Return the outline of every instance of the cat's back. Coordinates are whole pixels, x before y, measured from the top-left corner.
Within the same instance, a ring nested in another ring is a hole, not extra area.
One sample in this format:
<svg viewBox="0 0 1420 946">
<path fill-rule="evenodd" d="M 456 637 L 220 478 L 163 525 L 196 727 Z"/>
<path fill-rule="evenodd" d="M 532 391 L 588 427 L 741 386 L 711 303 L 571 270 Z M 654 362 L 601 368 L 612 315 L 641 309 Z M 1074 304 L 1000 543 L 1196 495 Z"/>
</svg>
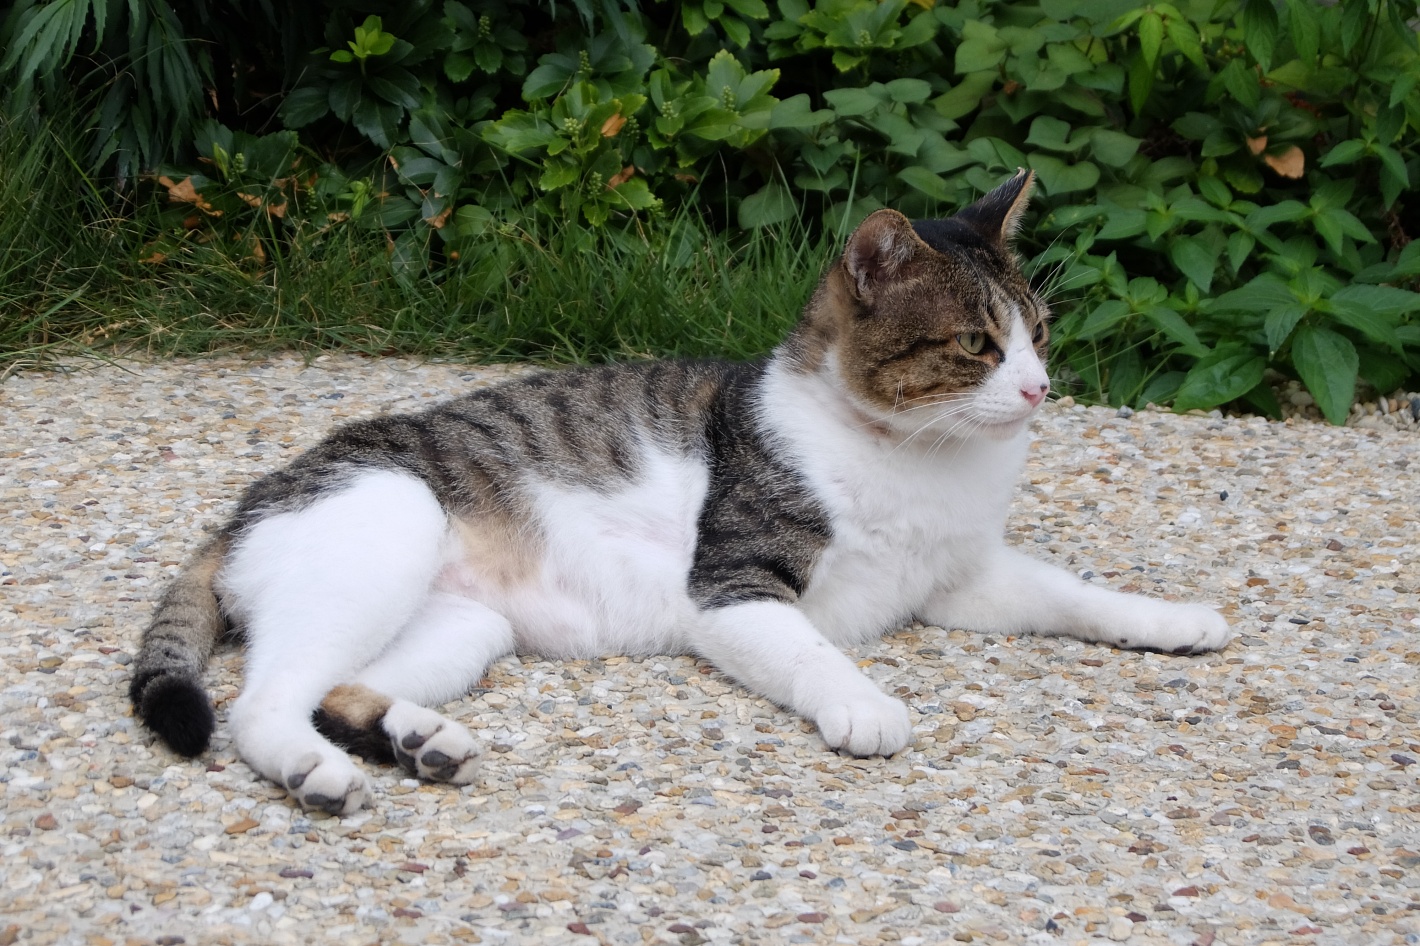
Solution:
<svg viewBox="0 0 1420 946">
<path fill-rule="evenodd" d="M 749 394 L 763 370 L 761 364 L 705 360 L 658 360 L 535 372 L 458 396 L 416 412 L 385 415 L 344 424 L 286 466 L 251 485 L 240 501 L 234 523 L 239 527 L 274 512 L 295 509 L 342 485 L 361 470 L 409 472 L 428 484 L 445 508 L 457 512 L 516 503 L 529 482 L 547 482 L 595 492 L 614 492 L 642 476 L 649 455 L 700 457 Z"/>
</svg>

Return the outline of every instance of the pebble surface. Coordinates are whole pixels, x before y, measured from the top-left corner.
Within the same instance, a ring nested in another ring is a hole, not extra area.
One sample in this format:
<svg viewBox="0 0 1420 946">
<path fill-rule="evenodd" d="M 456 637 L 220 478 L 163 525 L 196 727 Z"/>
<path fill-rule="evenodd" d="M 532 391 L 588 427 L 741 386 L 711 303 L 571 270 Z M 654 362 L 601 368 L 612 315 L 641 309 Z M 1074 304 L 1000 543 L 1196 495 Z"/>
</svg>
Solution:
<svg viewBox="0 0 1420 946">
<path fill-rule="evenodd" d="M 375 767 L 373 806 L 348 819 L 306 815 L 234 757 L 225 712 L 240 683 L 240 651 L 220 649 L 208 676 L 220 723 L 212 751 L 197 761 L 176 757 L 134 722 L 126 698 L 130 654 L 165 582 L 251 479 L 316 441 L 335 421 L 424 405 L 509 371 L 338 356 L 114 365 L 11 376 L 0 389 L 0 944 L 23 944 L 894 943 L 1379 944 L 1420 942 L 1420 575 L 1416 566 L 1420 431 L 1413 425 L 1372 429 L 1052 405 L 1042 413 L 1007 539 L 1099 585 L 1219 605 L 1237 632 L 1224 652 L 1192 658 L 1123 651 L 1066 640 L 983 636 L 950 629 L 908 627 L 854 654 L 870 677 L 911 705 L 915 742 L 894 759 L 853 760 L 827 752 L 813 729 L 690 658 L 504 659 L 475 693 L 446 709 L 489 745 L 481 781 L 460 791 Z"/>
</svg>

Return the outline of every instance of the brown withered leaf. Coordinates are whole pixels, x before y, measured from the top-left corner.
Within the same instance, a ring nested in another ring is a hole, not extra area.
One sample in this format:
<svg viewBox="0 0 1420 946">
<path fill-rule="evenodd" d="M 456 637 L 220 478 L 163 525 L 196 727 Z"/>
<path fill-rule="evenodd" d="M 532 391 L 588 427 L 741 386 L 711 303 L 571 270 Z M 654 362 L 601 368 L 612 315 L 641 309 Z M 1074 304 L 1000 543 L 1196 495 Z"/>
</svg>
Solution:
<svg viewBox="0 0 1420 946">
<path fill-rule="evenodd" d="M 610 138 L 618 135 L 626 123 L 627 119 L 618 112 L 608 117 L 601 126 L 600 132 L 602 136 Z"/>
<path fill-rule="evenodd" d="M 1261 155 L 1266 148 L 1268 143 L 1268 138 L 1266 134 L 1255 137 L 1246 139 L 1247 144 L 1250 151 L 1254 156 Z"/>
<path fill-rule="evenodd" d="M 168 189 L 170 201 L 192 203 L 200 210 L 213 216 L 221 216 L 221 211 L 215 210 L 209 202 L 205 200 L 192 183 L 191 177 L 184 178 L 181 182 L 174 183 L 168 176 L 159 176 L 157 181 Z"/>
<path fill-rule="evenodd" d="M 454 209 L 451 204 L 438 214 L 432 217 L 423 218 L 429 225 L 435 229 L 442 229 L 451 215 Z"/>
<path fill-rule="evenodd" d="M 632 178 L 635 173 L 635 168 L 631 165 L 627 165 L 619 172 L 609 179 L 606 186 L 608 190 L 614 189 Z"/>
<path fill-rule="evenodd" d="M 237 191 L 237 197 L 250 206 L 254 208 L 259 208 L 261 204 L 261 198 L 258 196 L 239 191 Z"/>
<path fill-rule="evenodd" d="M 1294 145 L 1279 154 L 1268 154 L 1264 156 L 1263 160 L 1272 170 L 1281 176 L 1291 179 L 1298 179 L 1303 176 L 1305 169 L 1305 156 L 1301 149 Z"/>
</svg>

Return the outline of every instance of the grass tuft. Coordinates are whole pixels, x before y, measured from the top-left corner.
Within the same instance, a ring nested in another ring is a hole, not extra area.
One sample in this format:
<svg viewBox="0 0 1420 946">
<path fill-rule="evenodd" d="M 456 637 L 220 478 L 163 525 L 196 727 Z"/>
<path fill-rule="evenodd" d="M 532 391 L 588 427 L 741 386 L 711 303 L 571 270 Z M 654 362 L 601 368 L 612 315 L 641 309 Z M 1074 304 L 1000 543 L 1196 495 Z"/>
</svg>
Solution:
<svg viewBox="0 0 1420 946">
<path fill-rule="evenodd" d="M 655 356 L 752 356 L 766 351 L 789 329 L 828 261 L 829 248 L 793 226 L 732 237 L 715 233 L 692 213 L 595 231 L 543 221 L 534 229 L 492 228 L 460 246 L 460 259 L 433 275 L 401 276 L 391 264 L 389 240 L 383 232 L 304 222 L 276 233 L 186 231 L 152 189 L 120 213 L 111 209 L 113 199 L 72 160 L 63 143 L 80 139 L 63 120 L 0 120 L 0 249 L 0 372 L 41 365 L 63 356 L 189 356 L 228 352 L 340 350 L 441 359 L 582 362 Z M 252 252 L 257 235 L 264 250 Z"/>
</svg>

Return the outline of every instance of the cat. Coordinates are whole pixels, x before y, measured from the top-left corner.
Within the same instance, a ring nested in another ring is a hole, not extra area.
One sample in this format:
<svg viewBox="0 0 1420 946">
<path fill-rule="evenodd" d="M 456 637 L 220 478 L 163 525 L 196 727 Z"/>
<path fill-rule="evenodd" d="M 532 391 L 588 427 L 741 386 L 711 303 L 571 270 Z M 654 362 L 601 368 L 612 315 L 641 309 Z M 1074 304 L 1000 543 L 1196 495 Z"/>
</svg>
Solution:
<svg viewBox="0 0 1420 946">
<path fill-rule="evenodd" d="M 200 676 L 225 626 L 240 629 L 246 648 L 245 686 L 228 719 L 240 757 L 308 808 L 350 814 L 370 799 L 369 782 L 338 743 L 369 759 L 397 761 L 421 778 L 465 785 L 475 778 L 481 745 L 465 728 L 430 708 L 466 695 L 493 661 L 513 651 L 563 659 L 615 654 L 695 654 L 751 690 L 814 722 L 828 747 L 858 756 L 890 756 L 909 746 L 913 728 L 906 705 L 875 687 L 842 652 L 911 621 L 997 633 L 1058 635 L 1182 654 L 1222 648 L 1231 631 L 1214 609 L 1105 590 L 1004 546 L 1007 506 L 1027 451 L 1028 423 L 1047 396 L 1048 309 L 1021 274 L 1012 245 L 1034 178 L 1025 170 L 949 219 L 915 223 L 887 208 L 866 216 L 814 291 L 794 329 L 767 358 L 754 362 L 660 361 L 530 374 L 422 411 L 351 423 L 245 492 L 233 515 L 174 580 L 144 635 L 129 692 L 139 717 L 181 754 L 204 752 L 216 722 Z"/>
</svg>

